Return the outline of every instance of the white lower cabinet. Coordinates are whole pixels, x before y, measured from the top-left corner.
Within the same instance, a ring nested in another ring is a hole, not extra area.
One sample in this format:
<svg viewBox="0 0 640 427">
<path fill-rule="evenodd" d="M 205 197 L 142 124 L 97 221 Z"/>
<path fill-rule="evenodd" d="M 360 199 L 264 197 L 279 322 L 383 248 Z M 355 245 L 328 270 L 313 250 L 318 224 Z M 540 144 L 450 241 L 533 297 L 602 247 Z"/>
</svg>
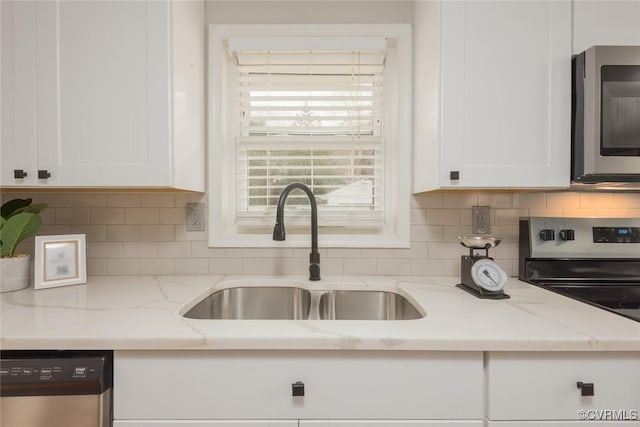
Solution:
<svg viewBox="0 0 640 427">
<path fill-rule="evenodd" d="M 636 352 L 543 352 L 529 353 L 493 352 L 488 354 L 486 363 L 487 373 L 487 415 L 491 426 L 512 427 L 536 426 L 553 427 L 573 427 L 578 425 L 601 426 L 623 425 L 628 426 L 640 426 L 640 354 Z"/>
<path fill-rule="evenodd" d="M 281 420 L 273 421 L 251 420 L 227 420 L 223 421 L 213 420 L 115 420 L 112 427 L 298 427 L 298 420 Z"/>
<path fill-rule="evenodd" d="M 483 423 L 479 420 L 462 421 L 452 420 L 431 421 L 415 420 L 301 420 L 298 427 L 393 427 L 397 426 L 402 427 L 482 427 Z"/>
<path fill-rule="evenodd" d="M 487 425 L 489 427 L 611 427 L 613 423 L 608 421 L 602 422 L 569 421 L 495 421 L 489 421 Z M 634 427 L 638 425 L 637 423 L 625 423 L 623 427 Z"/>
<path fill-rule="evenodd" d="M 113 426 L 116 427 L 393 427 L 397 426 L 402 427 L 483 427 L 482 421 L 428 421 L 406 420 L 301 420 L 268 421 L 252 420 L 248 421 L 240 420 L 225 421 L 205 420 L 155 420 L 151 421 L 135 420 L 115 420 Z"/>
<path fill-rule="evenodd" d="M 381 427 L 396 425 L 422 427 L 462 426 L 480 427 L 484 416 L 483 353 L 477 352 L 304 351 L 116 351 L 114 359 L 114 415 L 116 427 L 232 426 L 237 427 L 264 426 L 284 427 L 293 420 L 303 426 L 360 427 L 370 426 Z"/>
</svg>

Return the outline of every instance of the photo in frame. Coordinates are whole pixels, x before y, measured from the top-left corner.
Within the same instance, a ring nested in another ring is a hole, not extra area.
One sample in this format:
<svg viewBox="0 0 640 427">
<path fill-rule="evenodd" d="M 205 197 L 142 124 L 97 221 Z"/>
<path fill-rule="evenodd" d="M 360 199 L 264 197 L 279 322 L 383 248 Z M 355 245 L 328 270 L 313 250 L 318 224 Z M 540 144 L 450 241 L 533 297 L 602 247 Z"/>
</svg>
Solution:
<svg viewBox="0 0 640 427">
<path fill-rule="evenodd" d="M 86 238 L 84 234 L 77 234 L 73 235 L 35 236 L 35 257 L 34 280 L 34 289 L 40 289 L 86 283 L 87 279 L 86 270 Z"/>
</svg>

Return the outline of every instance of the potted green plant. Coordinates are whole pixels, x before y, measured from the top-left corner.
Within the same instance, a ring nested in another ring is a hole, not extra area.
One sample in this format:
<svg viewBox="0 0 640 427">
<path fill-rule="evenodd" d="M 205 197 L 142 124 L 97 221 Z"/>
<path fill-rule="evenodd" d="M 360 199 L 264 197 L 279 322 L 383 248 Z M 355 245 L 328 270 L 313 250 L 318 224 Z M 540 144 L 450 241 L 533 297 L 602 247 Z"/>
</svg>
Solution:
<svg viewBox="0 0 640 427">
<path fill-rule="evenodd" d="M 28 287 L 30 283 L 30 262 L 31 256 L 27 254 L 16 254 L 16 248 L 20 242 L 36 234 L 42 224 L 42 220 L 39 214 L 48 206 L 43 203 L 32 204 L 32 199 L 13 199 L 0 206 L 0 292 L 12 291 Z"/>
</svg>

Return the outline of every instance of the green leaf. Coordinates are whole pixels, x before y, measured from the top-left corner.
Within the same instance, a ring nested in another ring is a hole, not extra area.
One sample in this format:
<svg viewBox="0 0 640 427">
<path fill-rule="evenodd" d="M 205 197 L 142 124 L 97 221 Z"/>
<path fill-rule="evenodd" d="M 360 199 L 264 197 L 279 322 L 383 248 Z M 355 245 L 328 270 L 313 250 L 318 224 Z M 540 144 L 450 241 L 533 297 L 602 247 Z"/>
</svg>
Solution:
<svg viewBox="0 0 640 427">
<path fill-rule="evenodd" d="M 36 233 L 42 224 L 42 220 L 38 214 L 30 213 L 25 213 L 13 216 L 6 220 L 3 225 L 1 230 L 0 241 L 2 241 L 2 246 L 0 252 L 1 256 L 13 256 L 17 245 L 22 241 Z"/>
<path fill-rule="evenodd" d="M 26 211 L 31 213 L 38 214 L 44 210 L 48 205 L 45 203 L 37 203 L 29 206 Z"/>
<path fill-rule="evenodd" d="M 32 199 L 31 198 L 27 199 L 13 199 L 8 201 L 0 207 L 0 214 L 3 218 L 7 218 L 13 214 L 16 210 L 27 207 L 32 203 Z"/>
</svg>

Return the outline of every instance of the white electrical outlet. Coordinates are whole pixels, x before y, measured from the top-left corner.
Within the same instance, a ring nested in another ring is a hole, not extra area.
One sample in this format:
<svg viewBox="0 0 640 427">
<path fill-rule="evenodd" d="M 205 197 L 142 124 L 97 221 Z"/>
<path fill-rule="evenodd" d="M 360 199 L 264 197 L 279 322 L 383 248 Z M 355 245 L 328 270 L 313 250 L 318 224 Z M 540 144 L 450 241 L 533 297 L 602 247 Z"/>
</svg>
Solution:
<svg viewBox="0 0 640 427">
<path fill-rule="evenodd" d="M 475 234 L 488 234 L 491 232 L 490 213 L 490 206 L 472 206 L 472 232 Z"/>
<path fill-rule="evenodd" d="M 204 204 L 198 203 L 188 203 L 186 206 L 186 227 L 187 231 L 205 231 L 204 214 Z"/>
</svg>

